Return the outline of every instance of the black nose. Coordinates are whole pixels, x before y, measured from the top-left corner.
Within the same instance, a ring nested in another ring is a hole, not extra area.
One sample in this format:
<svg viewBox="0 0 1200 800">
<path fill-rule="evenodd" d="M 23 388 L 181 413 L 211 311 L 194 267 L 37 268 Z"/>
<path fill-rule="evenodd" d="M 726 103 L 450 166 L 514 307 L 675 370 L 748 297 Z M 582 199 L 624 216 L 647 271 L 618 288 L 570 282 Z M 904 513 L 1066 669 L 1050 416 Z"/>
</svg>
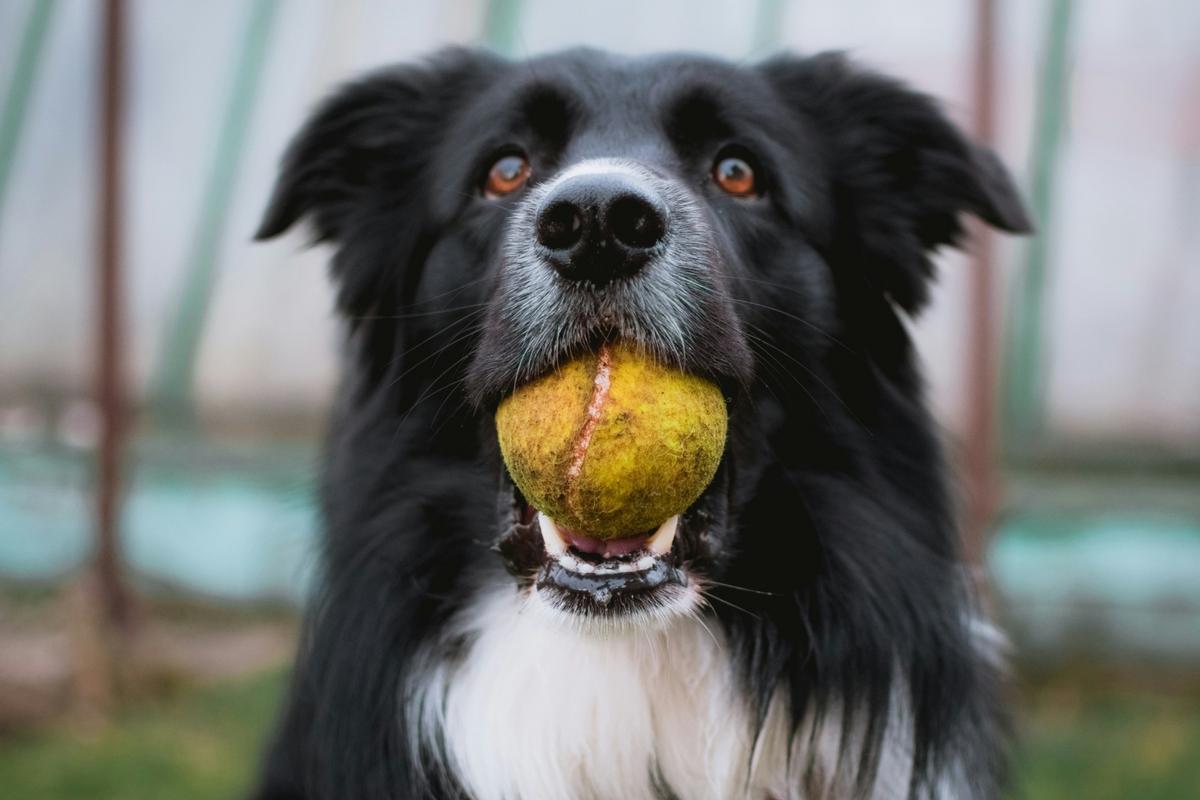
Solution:
<svg viewBox="0 0 1200 800">
<path fill-rule="evenodd" d="M 563 181 L 544 199 L 536 218 L 536 236 L 545 256 L 561 275 L 569 280 L 588 281 L 598 285 L 633 275 L 644 266 L 666 234 L 668 217 L 665 205 L 651 189 L 622 174 L 580 175 Z"/>
</svg>

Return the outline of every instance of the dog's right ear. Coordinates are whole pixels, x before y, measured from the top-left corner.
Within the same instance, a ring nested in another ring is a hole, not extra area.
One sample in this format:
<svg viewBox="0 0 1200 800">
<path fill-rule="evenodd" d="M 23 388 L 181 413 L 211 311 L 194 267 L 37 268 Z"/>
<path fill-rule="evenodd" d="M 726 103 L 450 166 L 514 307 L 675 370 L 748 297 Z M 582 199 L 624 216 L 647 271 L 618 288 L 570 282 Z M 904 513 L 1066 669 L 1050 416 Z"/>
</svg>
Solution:
<svg viewBox="0 0 1200 800">
<path fill-rule="evenodd" d="M 280 235 L 303 217 L 311 221 L 316 241 L 355 242 L 354 248 L 339 248 L 330 265 L 337 285 L 337 307 L 351 320 L 371 313 L 400 290 L 408 254 L 414 253 L 429 222 L 431 163 L 457 111 L 498 72 L 499 58 L 477 51 L 451 48 L 423 63 L 384 69 L 336 90 L 312 115 L 292 141 L 284 157 L 277 182 L 255 238 L 261 240 Z"/>
<path fill-rule="evenodd" d="M 466 88 L 479 79 L 496 58 L 477 51 L 456 48 L 441 52 L 424 63 L 383 69 L 340 88 L 317 108 L 291 143 L 283 159 L 278 180 L 255 237 L 259 241 L 278 236 L 304 216 L 313 222 L 317 241 L 342 241 L 354 219 L 361 216 L 364 202 L 380 189 L 415 188 L 413 183 L 424 180 L 423 172 L 455 107 L 455 100 L 464 96 Z"/>
</svg>

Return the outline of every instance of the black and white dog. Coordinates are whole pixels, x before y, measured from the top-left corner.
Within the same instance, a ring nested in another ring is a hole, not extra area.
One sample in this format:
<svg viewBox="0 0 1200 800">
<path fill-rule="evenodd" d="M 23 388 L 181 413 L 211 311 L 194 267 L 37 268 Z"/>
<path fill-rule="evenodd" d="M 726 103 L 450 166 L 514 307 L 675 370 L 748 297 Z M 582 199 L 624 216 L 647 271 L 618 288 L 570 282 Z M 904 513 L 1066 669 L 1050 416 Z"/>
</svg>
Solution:
<svg viewBox="0 0 1200 800">
<path fill-rule="evenodd" d="M 335 250 L 332 269 L 348 331 L 348 360 L 323 463 L 323 584 L 310 612 L 288 704 L 256 798 L 473 798 L 477 800 L 997 797 L 1004 777 L 1006 725 L 995 636 L 972 607 L 939 447 L 905 323 L 928 299 L 932 250 L 959 240 L 964 211 L 1011 232 L 1030 227 L 1009 178 L 992 153 L 967 141 L 930 99 L 834 55 L 777 58 L 752 68 L 689 55 L 629 59 L 579 50 L 520 63 L 455 49 L 424 63 L 384 70 L 342 88 L 316 112 L 291 145 L 258 237 L 275 237 L 304 217 Z M 613 339 L 631 342 L 671 365 L 708 377 L 726 390 L 731 430 L 718 476 L 697 503 L 657 531 L 609 548 L 578 532 L 566 538 L 512 487 L 499 456 L 492 413 L 506 392 Z"/>
</svg>

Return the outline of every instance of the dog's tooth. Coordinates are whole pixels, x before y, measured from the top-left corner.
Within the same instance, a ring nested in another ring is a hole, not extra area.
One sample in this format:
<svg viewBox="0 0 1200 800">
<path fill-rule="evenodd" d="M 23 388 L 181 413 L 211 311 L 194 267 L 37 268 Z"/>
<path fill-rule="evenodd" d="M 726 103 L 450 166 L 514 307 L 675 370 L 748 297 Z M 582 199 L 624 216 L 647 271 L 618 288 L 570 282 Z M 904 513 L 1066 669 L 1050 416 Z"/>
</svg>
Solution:
<svg viewBox="0 0 1200 800">
<path fill-rule="evenodd" d="M 645 556 L 636 562 L 636 566 L 639 571 L 643 571 L 648 570 L 654 566 L 656 559 L 652 556 Z"/>
<path fill-rule="evenodd" d="M 541 533 L 546 551 L 555 557 L 564 556 L 567 552 L 567 543 L 555 523 L 545 514 L 538 512 L 537 516 Z"/>
<path fill-rule="evenodd" d="M 583 574 L 591 574 L 596 570 L 593 564 L 580 560 L 576 560 L 574 570 Z"/>
<path fill-rule="evenodd" d="M 670 552 L 677 530 L 680 517 L 676 515 L 664 522 L 647 542 L 647 548 L 650 552 L 661 556 Z"/>
</svg>

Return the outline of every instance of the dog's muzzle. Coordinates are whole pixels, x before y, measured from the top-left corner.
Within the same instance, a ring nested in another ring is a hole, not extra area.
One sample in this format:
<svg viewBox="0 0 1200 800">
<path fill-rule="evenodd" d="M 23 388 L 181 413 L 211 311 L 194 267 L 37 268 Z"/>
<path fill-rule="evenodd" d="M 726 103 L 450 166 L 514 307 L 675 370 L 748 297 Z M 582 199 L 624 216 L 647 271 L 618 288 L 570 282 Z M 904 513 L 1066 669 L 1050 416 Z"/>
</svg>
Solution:
<svg viewBox="0 0 1200 800">
<path fill-rule="evenodd" d="M 686 184 L 640 162 L 617 159 L 593 159 L 579 162 L 533 188 L 513 211 L 507 226 L 496 290 L 468 381 L 478 403 L 487 407 L 522 385 L 552 371 L 564 361 L 616 341 L 627 342 L 664 365 L 702 376 L 728 388 L 746 377 L 737 371 L 752 362 L 727 291 L 707 210 Z M 714 508 L 723 504 L 720 491 L 709 491 L 691 508 L 655 529 L 623 540 L 598 541 L 581 532 L 562 529 L 507 485 L 502 497 L 500 550 L 509 568 L 549 606 L 572 617 L 609 620 L 668 616 L 692 608 L 697 598 L 690 562 L 709 531 Z"/>
</svg>

